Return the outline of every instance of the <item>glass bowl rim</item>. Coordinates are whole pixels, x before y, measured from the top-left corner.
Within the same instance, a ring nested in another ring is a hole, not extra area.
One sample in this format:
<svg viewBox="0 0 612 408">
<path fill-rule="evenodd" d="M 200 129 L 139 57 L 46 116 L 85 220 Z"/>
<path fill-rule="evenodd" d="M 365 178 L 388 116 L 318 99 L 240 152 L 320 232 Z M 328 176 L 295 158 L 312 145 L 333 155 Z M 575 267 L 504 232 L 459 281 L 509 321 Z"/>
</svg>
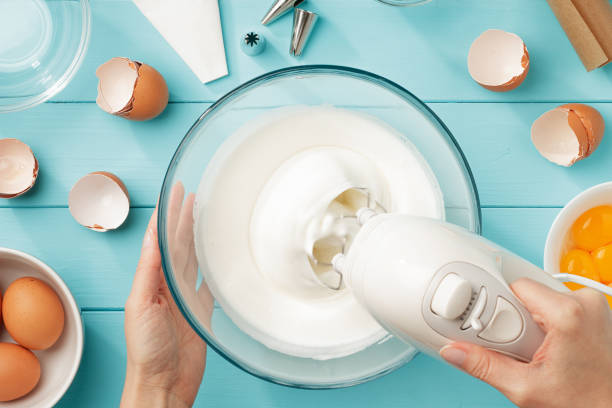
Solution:
<svg viewBox="0 0 612 408">
<path fill-rule="evenodd" d="M 406 1 L 400 0 L 376 0 L 379 2 L 388 5 L 392 6 L 405 7 L 417 6 L 425 4 L 433 0 L 410 0 Z"/>
<path fill-rule="evenodd" d="M 81 7 L 82 25 L 80 42 L 75 54 L 70 64 L 58 79 L 48 88 L 42 92 L 26 99 L 22 102 L 15 104 L 8 105 L 4 107 L 0 106 L 0 113 L 4 113 L 15 112 L 28 109 L 36 106 L 50 99 L 64 89 L 76 74 L 82 64 L 88 48 L 91 32 L 91 8 L 89 0 L 77 0 Z"/>
<path fill-rule="evenodd" d="M 178 308 L 194 331 L 218 354 L 231 364 L 256 377 L 272 383 L 299 389 L 328 389 L 349 387 L 370 381 L 383 376 L 402 366 L 414 356 L 414 352 L 392 365 L 369 376 L 353 380 L 321 384 L 300 384 L 269 376 L 233 357 L 223 350 L 223 346 L 201 329 L 198 320 L 189 309 L 180 292 L 173 274 L 171 263 L 166 251 L 166 227 L 164 215 L 166 211 L 165 198 L 167 198 L 171 188 L 168 183 L 184 150 L 192 140 L 195 131 L 205 119 L 223 107 L 237 96 L 250 89 L 266 83 L 272 80 L 291 76 L 317 74 L 337 74 L 367 81 L 390 91 L 420 111 L 438 130 L 455 150 L 469 180 L 473 196 L 476 215 L 474 222 L 474 233 L 481 234 L 482 216 L 479 196 L 474 177 L 466 157 L 454 136 L 438 116 L 420 99 L 400 85 L 386 78 L 361 69 L 336 65 L 325 65 L 317 64 L 286 67 L 263 74 L 245 82 L 225 94 L 204 111 L 189 129 L 179 144 L 171 159 L 164 177 L 158 203 L 159 209 L 157 221 L 158 231 L 158 243 L 160 250 L 164 275 L 171 294 Z"/>
</svg>

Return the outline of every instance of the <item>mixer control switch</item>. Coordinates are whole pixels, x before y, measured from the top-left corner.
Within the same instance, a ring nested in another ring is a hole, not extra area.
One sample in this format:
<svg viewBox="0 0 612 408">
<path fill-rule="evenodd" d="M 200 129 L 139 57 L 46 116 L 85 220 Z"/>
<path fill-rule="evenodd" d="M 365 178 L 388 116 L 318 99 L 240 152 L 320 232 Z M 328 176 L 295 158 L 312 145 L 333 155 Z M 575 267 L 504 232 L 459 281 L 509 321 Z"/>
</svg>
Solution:
<svg viewBox="0 0 612 408">
<path fill-rule="evenodd" d="M 483 326 L 480 318 L 486 306 L 487 302 L 487 291 L 485 287 L 481 287 L 471 312 L 461 327 L 462 331 L 471 328 L 477 331 L 483 330 Z"/>
<path fill-rule="evenodd" d="M 472 289 L 469 282 L 455 273 L 449 273 L 441 280 L 433 296 L 431 303 L 431 311 L 437 315 L 449 320 L 453 320 L 462 315 L 469 305 L 472 294 Z"/>
<path fill-rule="evenodd" d="M 523 330 L 523 320 L 521 315 L 512 303 L 498 295 L 494 312 L 488 324 L 478 336 L 484 340 L 495 343 L 508 343 L 518 338 Z"/>
</svg>

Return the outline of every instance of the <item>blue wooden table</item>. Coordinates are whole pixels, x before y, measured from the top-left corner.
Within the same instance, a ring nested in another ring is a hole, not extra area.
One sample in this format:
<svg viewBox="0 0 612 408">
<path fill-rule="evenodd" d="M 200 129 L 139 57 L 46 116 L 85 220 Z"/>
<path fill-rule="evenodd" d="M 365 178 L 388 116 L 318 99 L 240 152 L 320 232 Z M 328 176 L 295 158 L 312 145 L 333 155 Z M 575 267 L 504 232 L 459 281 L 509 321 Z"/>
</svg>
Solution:
<svg viewBox="0 0 612 408">
<path fill-rule="evenodd" d="M 302 58 L 289 57 L 290 16 L 268 27 L 261 27 L 258 22 L 272 0 L 220 0 L 220 5 L 230 76 L 203 86 L 129 0 L 92 0 L 93 28 L 87 59 L 70 85 L 49 102 L 28 111 L 0 116 L 0 137 L 17 137 L 32 146 L 42 169 L 35 190 L 20 198 L 0 201 L 0 245 L 31 253 L 51 265 L 64 278 L 82 309 L 87 341 L 81 367 L 74 383 L 59 405 L 63 407 L 110 407 L 119 404 L 126 357 L 123 329 L 123 306 L 130 289 L 143 231 L 153 209 L 169 159 L 192 122 L 216 99 L 240 83 L 267 71 L 290 65 L 323 63 L 353 66 L 385 76 L 417 94 L 442 118 L 457 138 L 473 170 L 483 207 L 484 235 L 540 265 L 546 233 L 557 211 L 574 195 L 592 185 L 611 179 L 612 132 L 608 131 L 600 148 L 588 159 L 569 169 L 554 166 L 539 156 L 530 142 L 529 129 L 533 120 L 543 112 L 563 102 L 592 103 L 612 125 L 612 65 L 587 74 L 544 0 L 437 0 L 416 8 L 392 8 L 371 0 L 309 0 L 305 5 L 322 16 Z M 304 391 L 277 386 L 249 376 L 210 351 L 205 377 L 196 404 L 202 407 L 415 407 L 488 408 L 513 406 L 500 393 L 458 371 L 421 355 L 399 370 L 373 382 L 347 389 L 324 391 Z M 96 87 L 95 67 L 114 56 L 126 56 L 153 65 L 167 78 L 172 100 L 164 114 L 149 123 L 134 123 L 106 114 L 95 105 Z M 498 94 L 482 89 L 470 79 L 465 63 L 470 42 L 489 27 L 518 33 L 525 41 L 531 57 L 531 69 L 523 85 L 510 93 Z M 82 175 L 95 170 L 113 171 L 125 181 L 132 198 L 132 209 L 126 225 L 120 230 L 103 234 L 91 232 L 77 225 L 67 210 L 67 192 Z M 267 52 L 255 58 L 244 56 L 239 49 L 239 35 L 254 27 L 268 39 Z"/>
</svg>

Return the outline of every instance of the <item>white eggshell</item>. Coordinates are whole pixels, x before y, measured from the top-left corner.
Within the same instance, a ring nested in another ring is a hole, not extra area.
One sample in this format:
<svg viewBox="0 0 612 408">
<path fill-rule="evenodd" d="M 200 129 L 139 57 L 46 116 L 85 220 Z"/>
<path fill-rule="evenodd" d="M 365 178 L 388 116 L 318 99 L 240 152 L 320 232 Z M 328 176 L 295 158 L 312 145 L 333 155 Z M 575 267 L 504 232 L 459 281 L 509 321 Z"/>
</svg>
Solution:
<svg viewBox="0 0 612 408">
<path fill-rule="evenodd" d="M 515 34 L 496 29 L 489 29 L 482 33 L 471 45 L 468 56 L 468 69 L 471 76 L 477 83 L 488 89 L 496 91 L 506 91 L 514 88 L 520 84 L 526 75 L 529 65 L 528 56 L 525 45 L 521 38 Z"/>
<path fill-rule="evenodd" d="M 24 194 L 35 184 L 39 170 L 38 163 L 32 151 L 29 146 L 18 140 L 13 138 L 0 139 L 0 198 L 12 198 Z"/>
<path fill-rule="evenodd" d="M 95 172 L 87 175 L 80 179 L 73 187 L 69 195 L 69 208 L 72 215 L 81 225 L 96 231 L 106 231 L 115 229 L 122 225 L 128 215 L 130 207 L 129 196 L 123 183 L 115 175 L 105 172 Z"/>
<path fill-rule="evenodd" d="M 105 111 L 112 114 L 120 112 L 128 107 L 133 97 L 136 81 L 138 77 L 138 66 L 132 61 L 126 58 L 115 57 L 100 66 L 96 71 L 96 76 L 99 78 L 97 104 Z"/>
</svg>

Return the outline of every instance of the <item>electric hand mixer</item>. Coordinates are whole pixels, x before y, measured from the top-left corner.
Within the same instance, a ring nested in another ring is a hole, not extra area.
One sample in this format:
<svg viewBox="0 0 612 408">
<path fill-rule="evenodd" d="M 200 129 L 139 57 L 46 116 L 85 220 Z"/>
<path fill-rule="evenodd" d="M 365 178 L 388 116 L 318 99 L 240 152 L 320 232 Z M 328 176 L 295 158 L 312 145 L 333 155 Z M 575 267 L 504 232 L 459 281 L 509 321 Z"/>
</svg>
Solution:
<svg viewBox="0 0 612 408">
<path fill-rule="evenodd" d="M 568 291 L 560 281 L 573 281 L 609 294 L 610 288 L 589 279 L 567 274 L 551 275 L 527 261 L 483 238 L 454 225 L 437 220 L 406 215 L 379 213 L 367 206 L 355 212 L 357 223 L 361 226 L 344 254 L 343 249 L 328 261 L 346 286 L 350 287 L 358 300 L 380 324 L 393 334 L 429 354 L 436 356 L 440 348 L 453 341 L 465 341 L 486 347 L 528 362 L 542 342 L 545 334 L 511 290 L 508 284 L 522 277 L 530 278 L 559 291 Z"/>
</svg>

